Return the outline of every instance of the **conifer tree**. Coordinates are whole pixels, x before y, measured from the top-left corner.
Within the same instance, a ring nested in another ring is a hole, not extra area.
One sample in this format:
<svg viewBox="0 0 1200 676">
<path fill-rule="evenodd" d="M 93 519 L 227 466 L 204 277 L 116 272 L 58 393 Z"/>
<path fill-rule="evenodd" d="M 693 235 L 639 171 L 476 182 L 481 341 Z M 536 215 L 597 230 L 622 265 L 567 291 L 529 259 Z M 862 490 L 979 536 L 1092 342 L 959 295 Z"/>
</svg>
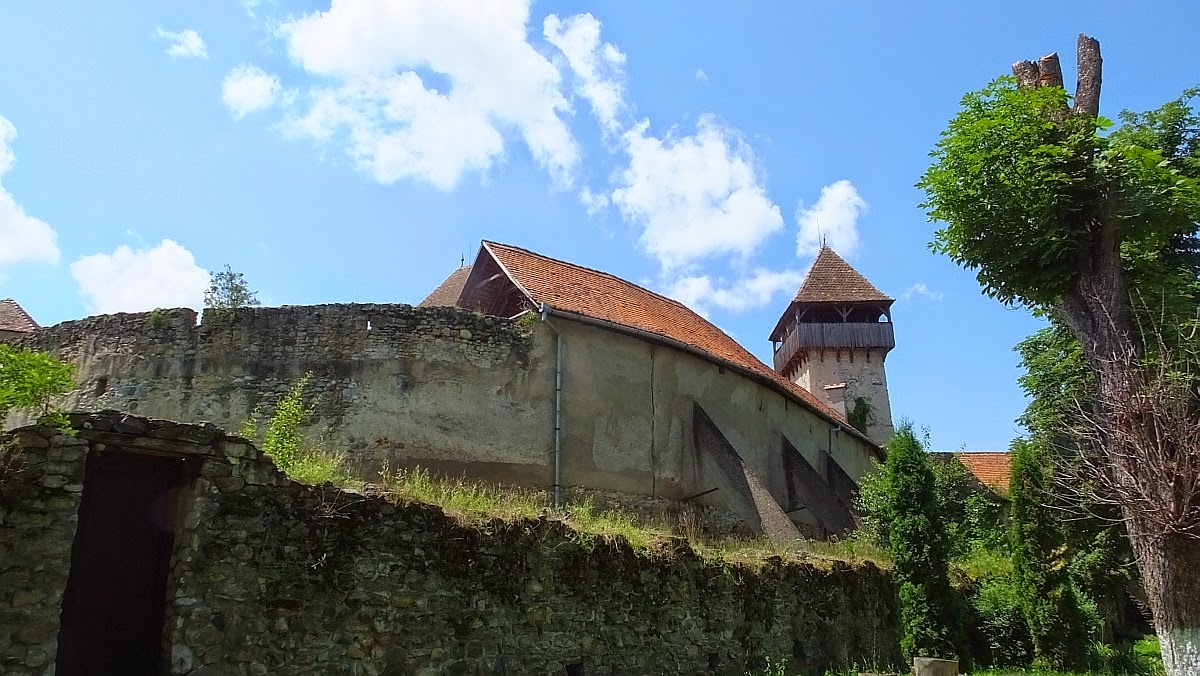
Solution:
<svg viewBox="0 0 1200 676">
<path fill-rule="evenodd" d="M 913 431 L 911 424 L 905 423 L 897 430 L 887 446 L 887 459 L 883 468 L 885 514 L 899 600 L 902 628 L 901 649 L 907 659 L 917 656 L 951 658 L 959 654 L 958 622 L 948 576 L 950 555 L 950 543 L 935 491 L 935 478 L 929 464 L 930 460 Z"/>
<path fill-rule="evenodd" d="M 1014 441 L 1010 485 L 1011 513 L 1011 543 L 1014 568 L 1022 597 L 1021 602 L 1034 646 L 1035 667 L 1052 669 L 1079 667 L 1085 658 L 1087 637 L 1078 597 L 1070 582 L 1066 553 L 1066 539 L 1060 523 L 1046 503 L 1050 490 L 1050 478 L 1046 459 L 1036 443 L 1023 439 Z"/>
</svg>

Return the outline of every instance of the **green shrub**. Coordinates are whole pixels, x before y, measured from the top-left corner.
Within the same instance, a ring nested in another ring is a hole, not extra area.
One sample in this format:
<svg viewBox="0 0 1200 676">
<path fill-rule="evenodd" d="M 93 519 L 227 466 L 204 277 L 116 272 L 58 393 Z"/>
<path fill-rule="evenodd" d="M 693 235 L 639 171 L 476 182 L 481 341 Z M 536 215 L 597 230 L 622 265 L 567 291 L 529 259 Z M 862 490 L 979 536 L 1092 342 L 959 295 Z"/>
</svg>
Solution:
<svg viewBox="0 0 1200 676">
<path fill-rule="evenodd" d="M 882 471 L 883 513 L 888 525 L 888 536 L 899 600 L 902 627 L 901 648 L 906 659 L 918 656 L 952 658 L 961 655 L 960 618 L 949 581 L 950 544 L 935 492 L 934 477 L 929 465 L 930 461 L 913 431 L 911 424 L 905 423 L 897 430 L 887 446 L 887 458 Z"/>
<path fill-rule="evenodd" d="M 1022 595 L 1016 584 L 1016 580 L 1011 573 L 1007 575 L 987 578 L 978 588 L 969 601 L 979 635 L 975 656 L 978 662 L 995 666 L 1018 667 L 1028 666 L 1033 659 L 1033 646 L 1022 608 Z"/>
<path fill-rule="evenodd" d="M 311 379 L 310 373 L 301 377 L 278 402 L 273 416 L 268 425 L 262 446 L 262 450 L 269 455 L 278 467 L 286 473 L 290 471 L 302 453 L 303 436 L 301 428 L 313 414 L 314 406 L 305 403 L 304 394 Z"/>
<path fill-rule="evenodd" d="M 1090 640 L 1088 626 L 1079 594 L 1070 580 L 1067 567 L 1065 537 L 1061 525 L 1046 503 L 1050 494 L 1050 479 L 1045 459 L 1039 447 L 1030 441 L 1019 439 L 1014 442 L 1010 485 L 1011 507 L 1011 545 L 1017 584 L 1023 595 L 1022 606 L 1033 642 L 1035 666 L 1059 669 L 1079 667 L 1084 661 Z"/>
</svg>

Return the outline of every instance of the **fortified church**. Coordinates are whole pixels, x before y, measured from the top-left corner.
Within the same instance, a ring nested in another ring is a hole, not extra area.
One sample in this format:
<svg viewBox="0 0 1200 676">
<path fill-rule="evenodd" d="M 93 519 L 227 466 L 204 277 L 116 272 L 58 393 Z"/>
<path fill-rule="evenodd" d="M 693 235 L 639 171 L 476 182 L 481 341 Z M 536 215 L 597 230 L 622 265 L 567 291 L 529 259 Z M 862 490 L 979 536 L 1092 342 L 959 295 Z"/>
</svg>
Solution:
<svg viewBox="0 0 1200 676">
<path fill-rule="evenodd" d="M 451 476 L 545 488 L 557 504 L 580 492 L 639 508 L 701 507 L 775 539 L 842 533 L 854 527 L 852 504 L 858 483 L 883 458 L 881 447 L 893 432 L 884 361 L 894 345 L 892 301 L 830 248 L 822 247 L 801 286 L 768 335 L 773 345 L 773 366 L 766 365 L 718 328 L 682 304 L 612 275 L 506 244 L 483 241 L 472 263 L 456 270 L 418 306 L 350 304 L 241 309 L 207 313 L 202 323 L 189 308 L 93 317 L 42 329 L 13 301 L 0 301 L 0 338 L 75 363 L 78 388 L 65 404 L 72 409 L 130 411 L 142 416 L 191 422 L 206 420 L 233 431 L 308 372 L 315 414 L 308 431 L 370 475 L 379 467 L 420 467 Z"/>
</svg>

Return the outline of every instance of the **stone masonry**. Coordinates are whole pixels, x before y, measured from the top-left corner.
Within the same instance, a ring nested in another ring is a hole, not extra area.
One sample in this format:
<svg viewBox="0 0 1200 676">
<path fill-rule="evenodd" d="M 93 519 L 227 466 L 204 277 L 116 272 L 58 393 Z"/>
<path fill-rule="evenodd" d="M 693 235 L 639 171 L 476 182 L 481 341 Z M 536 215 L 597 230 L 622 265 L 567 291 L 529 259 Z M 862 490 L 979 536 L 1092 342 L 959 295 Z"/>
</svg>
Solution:
<svg viewBox="0 0 1200 676">
<path fill-rule="evenodd" d="M 651 553 L 635 551 L 624 541 L 581 536 L 553 518 L 467 525 L 426 504 L 396 504 L 379 495 L 300 485 L 287 479 L 253 446 L 210 425 L 187 425 L 111 412 L 72 415 L 77 439 L 32 426 L 14 431 L 25 461 L 0 481 L 0 672 L 22 676 L 52 673 L 56 647 L 58 607 L 68 575 L 85 459 L 88 453 L 138 453 L 191 456 L 199 462 L 198 474 L 180 501 L 182 512 L 167 583 L 168 600 L 162 647 L 173 674 L 548 674 L 742 673 L 762 666 L 766 657 L 803 672 L 898 661 L 895 592 L 889 575 L 872 566 L 820 565 L 771 559 L 756 567 L 699 558 L 682 539 Z"/>
</svg>

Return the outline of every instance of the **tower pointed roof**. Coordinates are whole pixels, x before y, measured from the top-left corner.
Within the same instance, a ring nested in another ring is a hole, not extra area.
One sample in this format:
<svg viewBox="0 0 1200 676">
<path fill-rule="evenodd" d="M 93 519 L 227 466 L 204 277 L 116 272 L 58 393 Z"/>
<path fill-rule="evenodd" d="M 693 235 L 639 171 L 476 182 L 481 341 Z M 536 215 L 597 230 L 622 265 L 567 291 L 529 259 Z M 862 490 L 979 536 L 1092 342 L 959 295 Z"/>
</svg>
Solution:
<svg viewBox="0 0 1200 676">
<path fill-rule="evenodd" d="M 794 303 L 838 303 L 875 302 L 890 303 L 895 300 L 879 290 L 828 246 L 823 245 L 794 298 Z"/>
</svg>

